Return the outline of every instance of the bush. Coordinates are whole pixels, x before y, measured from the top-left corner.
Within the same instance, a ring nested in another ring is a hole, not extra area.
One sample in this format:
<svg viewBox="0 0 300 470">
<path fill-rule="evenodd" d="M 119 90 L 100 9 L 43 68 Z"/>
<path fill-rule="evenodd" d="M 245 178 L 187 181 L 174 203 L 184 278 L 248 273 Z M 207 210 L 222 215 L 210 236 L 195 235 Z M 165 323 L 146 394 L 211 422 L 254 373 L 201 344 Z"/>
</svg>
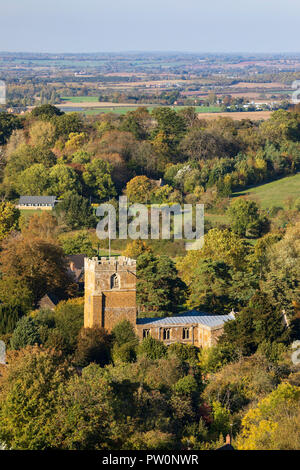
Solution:
<svg viewBox="0 0 300 470">
<path fill-rule="evenodd" d="M 83 298 L 73 299 L 66 301 L 61 301 L 57 306 L 55 310 L 54 316 L 55 320 L 55 325 L 58 331 L 63 339 L 65 344 L 66 352 L 71 353 L 75 351 L 77 345 L 77 341 L 79 332 L 83 325 L 84 309 L 83 302 Z"/>
<path fill-rule="evenodd" d="M 192 345 L 188 344 L 176 343 L 172 343 L 168 348 L 168 356 L 174 355 L 180 359 L 181 361 L 185 361 L 190 362 L 194 364 L 197 362 L 198 356 L 198 348 Z"/>
<path fill-rule="evenodd" d="M 149 337 L 144 339 L 139 345 L 138 350 L 138 355 L 143 357 L 143 356 L 153 360 L 158 359 L 159 359 L 166 356 L 167 354 L 167 347 L 160 341 L 155 339 L 150 336 Z"/>
<path fill-rule="evenodd" d="M 32 318 L 28 317 L 24 317 L 19 320 L 15 329 L 13 333 L 10 341 L 12 349 L 18 350 L 24 348 L 28 345 L 32 346 L 40 343 L 40 338 L 37 325 Z"/>
<path fill-rule="evenodd" d="M 111 337 L 104 328 L 93 327 L 91 328 L 82 328 L 79 334 L 76 352 L 75 355 L 75 363 L 79 366 L 84 367 L 93 362 L 94 362 L 103 366 L 109 363 L 111 342 Z"/>
<path fill-rule="evenodd" d="M 192 375 L 188 375 L 178 380 L 174 386 L 174 391 L 177 393 L 185 395 L 189 395 L 197 391 L 198 387 L 198 385 L 196 380 Z"/>
</svg>

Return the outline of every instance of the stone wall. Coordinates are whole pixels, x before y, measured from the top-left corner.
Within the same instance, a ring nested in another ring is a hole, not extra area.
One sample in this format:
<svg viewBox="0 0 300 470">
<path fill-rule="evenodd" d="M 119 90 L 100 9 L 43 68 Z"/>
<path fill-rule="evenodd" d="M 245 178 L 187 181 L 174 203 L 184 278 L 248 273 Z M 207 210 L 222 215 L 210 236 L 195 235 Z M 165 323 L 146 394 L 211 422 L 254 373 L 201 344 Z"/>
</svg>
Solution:
<svg viewBox="0 0 300 470">
<path fill-rule="evenodd" d="M 199 324 L 170 325 L 160 326 L 156 326 L 150 323 L 151 324 L 137 324 L 137 334 L 141 341 L 145 336 L 150 335 L 154 338 L 162 341 L 166 344 L 171 344 L 177 342 L 194 345 L 198 347 L 209 347 L 216 344 L 220 335 L 223 333 L 223 327 L 218 327 L 212 328 Z M 169 329 L 169 332 L 165 331 Z"/>
</svg>

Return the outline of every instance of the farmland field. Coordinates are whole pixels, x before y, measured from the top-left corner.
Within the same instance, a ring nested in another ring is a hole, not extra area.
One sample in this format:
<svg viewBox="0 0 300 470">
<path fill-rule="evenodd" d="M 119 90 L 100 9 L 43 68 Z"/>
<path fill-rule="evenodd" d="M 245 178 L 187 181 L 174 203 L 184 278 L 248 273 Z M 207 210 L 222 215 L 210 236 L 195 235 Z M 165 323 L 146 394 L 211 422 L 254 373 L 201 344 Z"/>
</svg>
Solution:
<svg viewBox="0 0 300 470">
<path fill-rule="evenodd" d="M 295 199 L 300 198 L 300 173 L 296 174 L 297 175 L 290 176 L 268 183 L 258 186 L 233 194 L 233 197 L 240 196 L 248 196 L 253 199 L 254 199 L 261 205 L 262 209 L 266 209 L 274 207 L 280 207 L 287 208 L 289 198 Z"/>
<path fill-rule="evenodd" d="M 134 106 L 111 106 L 99 107 L 82 111 L 87 115 L 96 115 L 102 113 L 109 113 L 111 112 L 119 114 L 124 114 L 129 111 L 133 111 L 142 105 Z M 200 114 L 205 113 L 218 113 L 220 110 L 220 108 L 216 106 L 196 106 L 195 108 L 196 112 Z M 171 107 L 177 111 L 184 108 L 184 106 L 175 106 Z M 155 106 L 149 106 L 145 105 L 150 112 L 153 110 Z"/>
<path fill-rule="evenodd" d="M 69 96 L 65 97 L 60 98 L 65 102 L 79 103 L 86 102 L 98 102 L 98 96 Z"/>
</svg>

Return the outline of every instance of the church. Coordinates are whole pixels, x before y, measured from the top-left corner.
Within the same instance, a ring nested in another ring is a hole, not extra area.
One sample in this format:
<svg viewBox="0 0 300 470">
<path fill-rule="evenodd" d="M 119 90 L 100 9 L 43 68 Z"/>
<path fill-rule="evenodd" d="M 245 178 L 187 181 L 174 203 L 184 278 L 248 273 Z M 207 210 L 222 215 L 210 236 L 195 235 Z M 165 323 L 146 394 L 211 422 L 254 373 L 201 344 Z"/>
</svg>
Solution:
<svg viewBox="0 0 300 470">
<path fill-rule="evenodd" d="M 224 322 L 235 319 L 233 312 L 223 315 L 210 314 L 193 310 L 177 315 L 161 318 L 137 318 L 136 291 L 136 260 L 120 256 L 107 258 L 103 257 L 85 258 L 84 262 L 85 290 L 84 315 L 84 327 L 87 328 L 95 326 L 102 327 L 110 332 L 116 324 L 123 320 L 127 320 L 134 326 L 137 336 L 141 339 L 151 336 L 168 344 L 176 342 L 194 345 L 198 347 L 209 347 L 215 345 L 223 331 Z"/>
</svg>

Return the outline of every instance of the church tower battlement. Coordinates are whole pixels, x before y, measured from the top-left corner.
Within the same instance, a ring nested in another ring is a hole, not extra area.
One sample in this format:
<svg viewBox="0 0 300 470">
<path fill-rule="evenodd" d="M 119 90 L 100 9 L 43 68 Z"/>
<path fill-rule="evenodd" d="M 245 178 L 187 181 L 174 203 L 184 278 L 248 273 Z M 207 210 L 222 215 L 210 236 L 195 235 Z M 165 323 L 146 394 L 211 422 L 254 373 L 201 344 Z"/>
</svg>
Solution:
<svg viewBox="0 0 300 470">
<path fill-rule="evenodd" d="M 128 320 L 136 328 L 136 260 L 121 256 L 116 258 L 112 257 L 108 258 L 104 257 L 85 258 L 85 292 L 84 325 L 85 328 L 96 326 L 103 327 L 110 332 L 116 324 L 123 320 Z"/>
</svg>

